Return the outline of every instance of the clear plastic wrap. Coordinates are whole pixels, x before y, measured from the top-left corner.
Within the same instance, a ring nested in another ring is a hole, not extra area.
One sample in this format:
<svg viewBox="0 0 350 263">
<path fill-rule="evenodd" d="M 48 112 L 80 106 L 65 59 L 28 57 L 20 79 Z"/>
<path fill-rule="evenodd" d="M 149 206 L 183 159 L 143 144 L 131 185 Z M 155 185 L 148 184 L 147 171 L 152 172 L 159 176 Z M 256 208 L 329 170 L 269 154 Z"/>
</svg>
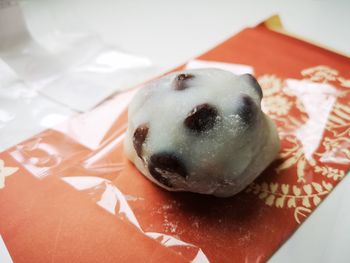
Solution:
<svg viewBox="0 0 350 263">
<path fill-rule="evenodd" d="M 282 147 L 279 158 L 256 180 L 241 193 L 233 197 L 224 199 L 188 193 L 174 193 L 165 191 L 144 178 L 126 158 L 123 153 L 123 141 L 127 120 L 127 107 L 137 89 L 118 94 L 90 112 L 78 115 L 53 129 L 48 130 L 8 150 L 0 155 L 5 167 L 19 167 L 18 171 L 6 177 L 4 189 L 0 191 L 0 219 L 4 222 L 0 229 L 14 259 L 28 258 L 44 261 L 54 255 L 58 261 L 75 259 L 72 247 L 77 247 L 75 251 L 84 251 L 79 260 L 112 262 L 116 260 L 137 261 L 139 255 L 146 255 L 151 262 L 264 262 L 284 242 L 334 188 L 349 171 L 350 161 L 349 121 L 350 113 L 348 82 L 349 59 L 271 31 L 261 25 L 255 28 L 246 30 L 183 67 L 196 65 L 221 66 L 235 70 L 254 73 L 263 89 L 263 109 L 277 124 Z M 32 236 L 31 243 L 40 244 L 39 252 L 33 253 L 26 240 L 32 232 L 27 229 L 20 235 L 11 226 L 23 220 L 24 214 L 34 222 L 35 228 L 57 236 L 55 243 L 41 242 L 46 238 Z M 252 40 L 267 44 L 251 50 Z M 286 60 L 286 68 L 277 63 L 282 56 Z M 298 56 L 291 54 L 287 50 L 298 50 Z M 311 66 L 304 61 L 312 61 L 318 65 Z M 79 213 L 96 209 L 83 216 Z M 121 226 L 116 234 L 113 230 L 116 226 Z M 31 214 L 25 212 L 30 204 Z M 15 199 L 16 204 L 5 205 Z M 100 250 L 89 250 L 96 245 Z M 256 59 L 262 56 L 271 60 Z M 106 250 L 111 257 L 106 259 Z M 21 196 L 15 194 L 22 190 Z M 18 206 L 23 210 L 18 213 Z"/>
<path fill-rule="evenodd" d="M 67 18 L 60 16 L 56 16 L 58 11 L 49 7 L 55 3 L 51 0 L 39 7 L 29 1 L 21 1 L 21 6 L 15 1 L 2 0 L 0 4 L 0 138 L 7 138 L 0 141 L 0 150 L 4 150 L 45 129 L 52 127 L 78 111 L 86 111 L 94 107 L 113 94 L 129 88 L 147 79 L 154 74 L 154 68 L 150 60 L 144 57 L 131 54 L 113 46 L 104 43 L 99 36 L 81 27 L 78 19 L 72 21 L 68 19 L 67 23 L 71 26 L 59 27 L 63 21 L 57 22 L 54 18 L 62 20 Z"/>
<path fill-rule="evenodd" d="M 58 27 L 58 23 L 54 18 L 58 19 L 55 12 L 49 8 L 54 2 L 49 2 L 33 15 L 31 3 L 25 1 L 21 4 L 26 12 L 24 17 L 18 4 L 14 1 L 9 1 L 13 4 L 4 5 L 0 10 L 0 56 L 25 83 L 43 95 L 74 110 L 81 111 L 90 110 L 112 94 L 129 88 L 149 78 L 155 74 L 155 69 L 148 58 L 132 54 L 103 42 L 99 36 L 78 26 L 80 22 L 68 20 L 69 27 Z M 89 96 L 81 95 L 88 92 Z M 25 18 L 29 20 L 27 26 Z M 65 18 L 59 16 L 61 20 Z"/>
<path fill-rule="evenodd" d="M 70 116 L 74 114 L 74 112 L 68 108 L 54 102 L 42 96 L 35 90 L 25 85 L 8 66 L 0 60 L 0 139 L 0 151 L 4 150 L 32 136 L 45 129 L 52 127 L 65 120 Z"/>
</svg>

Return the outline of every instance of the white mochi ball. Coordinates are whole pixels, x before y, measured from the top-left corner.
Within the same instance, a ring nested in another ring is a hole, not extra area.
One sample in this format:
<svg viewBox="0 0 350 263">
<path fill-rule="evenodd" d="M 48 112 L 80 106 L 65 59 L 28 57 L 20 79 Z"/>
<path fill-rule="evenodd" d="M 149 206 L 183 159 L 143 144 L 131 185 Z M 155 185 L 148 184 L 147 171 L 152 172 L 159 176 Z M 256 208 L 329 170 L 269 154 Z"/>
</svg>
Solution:
<svg viewBox="0 0 350 263">
<path fill-rule="evenodd" d="M 235 75 L 227 71 L 216 69 L 198 69 L 173 73 L 149 83 L 136 94 L 129 107 L 128 118 L 128 127 L 124 144 L 125 154 L 147 178 L 156 184 L 170 191 L 187 191 L 224 197 L 231 196 L 241 191 L 257 177 L 277 156 L 279 149 L 279 138 L 274 124 L 261 110 L 262 89 L 251 74 Z"/>
</svg>

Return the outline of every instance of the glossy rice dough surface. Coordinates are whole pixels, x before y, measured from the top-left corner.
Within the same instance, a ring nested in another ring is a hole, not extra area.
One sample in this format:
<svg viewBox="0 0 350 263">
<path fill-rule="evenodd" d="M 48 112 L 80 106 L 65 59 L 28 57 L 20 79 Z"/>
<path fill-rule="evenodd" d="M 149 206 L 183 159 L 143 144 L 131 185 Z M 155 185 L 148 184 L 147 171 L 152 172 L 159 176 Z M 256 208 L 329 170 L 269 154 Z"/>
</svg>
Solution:
<svg viewBox="0 0 350 263">
<path fill-rule="evenodd" d="M 138 92 L 129 106 L 128 119 L 128 127 L 124 144 L 124 148 L 127 156 L 146 177 L 158 185 L 170 191 L 187 191 L 224 197 L 233 195 L 244 189 L 251 182 L 276 158 L 279 148 L 279 141 L 276 129 L 273 123 L 261 110 L 262 91 L 255 78 L 248 74 L 236 75 L 227 71 L 216 69 L 198 69 L 173 73 L 152 82 Z"/>
</svg>

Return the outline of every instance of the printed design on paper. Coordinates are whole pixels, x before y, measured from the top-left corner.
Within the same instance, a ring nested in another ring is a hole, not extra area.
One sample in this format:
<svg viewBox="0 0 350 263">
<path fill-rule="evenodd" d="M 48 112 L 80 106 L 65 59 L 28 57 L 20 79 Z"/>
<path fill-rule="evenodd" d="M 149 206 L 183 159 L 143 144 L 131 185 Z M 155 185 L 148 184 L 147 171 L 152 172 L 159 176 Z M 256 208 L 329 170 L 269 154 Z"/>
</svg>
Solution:
<svg viewBox="0 0 350 263">
<path fill-rule="evenodd" d="M 343 98 L 349 91 L 337 90 L 338 94 L 328 95 L 337 97 L 330 110 L 319 144 L 311 154 L 306 154 L 302 143 L 296 135 L 301 128 L 309 119 L 308 113 L 298 95 L 287 89 L 284 80 L 274 75 L 261 75 L 258 80 L 263 89 L 264 97 L 262 104 L 263 110 L 274 120 L 277 125 L 282 147 L 280 157 L 275 166 L 275 171 L 278 175 L 278 182 L 271 182 L 267 180 L 254 182 L 246 189 L 246 193 L 255 195 L 267 205 L 272 207 L 289 209 L 293 209 L 295 221 L 300 224 L 333 188 L 335 183 L 341 180 L 346 174 L 345 166 L 350 164 L 350 102 Z M 350 88 L 350 81 L 339 75 L 339 71 L 323 65 L 301 70 L 302 81 L 310 83 L 319 83 Z M 290 174 L 295 174 L 295 178 L 290 178 Z M 288 183 L 283 183 L 283 179 L 287 179 Z M 283 176 L 289 175 L 289 178 Z"/>
<path fill-rule="evenodd" d="M 308 79 L 311 81 L 316 82 L 327 83 L 334 82 L 334 83 L 338 82 L 341 86 L 346 88 L 350 88 L 350 79 L 345 79 L 344 77 L 340 76 L 338 71 L 327 66 L 323 65 L 319 65 L 314 67 L 305 69 L 301 71 L 301 75 L 305 78 L 303 79 Z"/>
<path fill-rule="evenodd" d="M 17 172 L 18 170 L 18 168 L 16 167 L 7 167 L 6 168 L 5 163 L 1 158 L 0 161 L 0 189 L 4 188 L 5 186 L 5 181 L 6 177 L 7 177 Z"/>
<path fill-rule="evenodd" d="M 315 207 L 321 202 L 321 198 L 329 193 L 332 189 L 333 185 L 324 181 L 320 183 L 313 182 L 309 184 L 306 184 L 300 187 L 295 184 L 286 184 L 270 183 L 264 182 L 259 184 L 254 182 L 246 189 L 246 192 L 256 195 L 265 202 L 266 205 L 270 206 L 274 206 L 277 208 L 289 208 L 294 209 L 294 217 L 297 223 L 301 224 L 301 218 L 306 217 L 311 211 L 310 207 L 314 206 Z"/>
</svg>

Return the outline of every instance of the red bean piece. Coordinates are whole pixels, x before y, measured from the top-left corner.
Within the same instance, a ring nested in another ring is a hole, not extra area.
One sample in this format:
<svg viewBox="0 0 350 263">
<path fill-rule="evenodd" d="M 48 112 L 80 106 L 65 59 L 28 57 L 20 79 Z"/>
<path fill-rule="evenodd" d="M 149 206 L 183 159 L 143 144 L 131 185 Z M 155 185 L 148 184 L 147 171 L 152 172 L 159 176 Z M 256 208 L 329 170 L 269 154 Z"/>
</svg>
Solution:
<svg viewBox="0 0 350 263">
<path fill-rule="evenodd" d="M 185 126 L 191 130 L 199 133 L 207 131 L 213 128 L 217 120 L 218 114 L 218 113 L 217 109 L 213 106 L 209 104 L 205 103 L 205 104 L 198 105 L 194 108 L 193 108 L 184 121 Z"/>
<path fill-rule="evenodd" d="M 188 80 L 194 78 L 194 76 L 190 74 L 185 73 L 181 73 L 183 74 L 180 74 L 176 77 L 174 82 L 175 86 L 175 90 L 183 90 L 187 88 L 188 88 Z"/>
<path fill-rule="evenodd" d="M 257 107 L 255 103 L 252 98 L 247 95 L 243 95 L 240 100 L 238 109 L 238 113 L 244 123 L 248 125 L 252 125 L 254 123 L 257 113 Z"/>
<path fill-rule="evenodd" d="M 172 188 L 171 178 L 178 176 L 187 179 L 187 172 L 186 168 L 184 164 L 179 157 L 172 153 L 162 152 L 163 153 L 158 153 L 151 156 L 148 166 L 149 171 L 153 178 L 162 184 Z"/>
<path fill-rule="evenodd" d="M 147 137 L 149 129 L 148 124 L 143 124 L 139 126 L 138 126 L 133 135 L 133 144 L 137 154 L 141 159 L 142 157 L 142 151 L 143 145 Z"/>
<path fill-rule="evenodd" d="M 263 94 L 262 89 L 255 77 L 253 75 L 246 73 L 248 74 L 245 74 L 241 75 L 241 78 L 245 79 L 254 89 L 258 94 L 261 100 L 263 96 Z"/>
</svg>

